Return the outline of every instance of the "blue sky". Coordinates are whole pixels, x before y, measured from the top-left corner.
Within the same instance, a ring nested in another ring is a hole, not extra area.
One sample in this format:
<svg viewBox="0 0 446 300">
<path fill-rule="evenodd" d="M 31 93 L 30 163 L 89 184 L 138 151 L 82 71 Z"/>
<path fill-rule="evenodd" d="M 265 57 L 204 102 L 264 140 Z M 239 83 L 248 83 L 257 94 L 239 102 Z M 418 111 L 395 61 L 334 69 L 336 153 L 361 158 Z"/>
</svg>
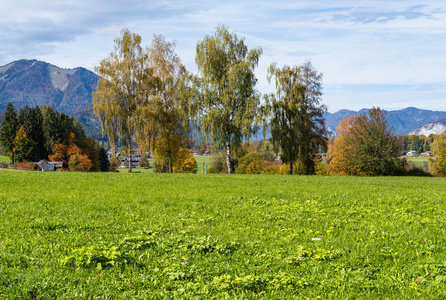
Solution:
<svg viewBox="0 0 446 300">
<path fill-rule="evenodd" d="M 68 68 L 82 66 L 91 70 L 112 51 L 115 37 L 119 36 L 121 29 L 126 28 L 141 35 L 145 45 L 149 45 L 153 34 L 163 34 L 167 40 L 176 40 L 177 51 L 189 71 L 196 71 L 195 60 L 195 45 L 207 35 L 212 35 L 217 25 L 224 25 L 246 40 L 250 47 L 263 47 L 263 54 L 256 73 L 259 81 L 258 88 L 263 94 L 275 90 L 266 80 L 266 69 L 272 63 L 298 65 L 309 59 L 318 71 L 324 74 L 323 80 L 324 92 L 323 101 L 331 113 L 343 108 L 357 110 L 365 107 L 378 106 L 390 110 L 400 109 L 410 106 L 426 109 L 446 111 L 446 1 L 345 1 L 341 0 L 283 1 L 206 1 L 192 0 L 188 1 L 96 0 L 60 0 L 56 1 L 30 0 L 2 0 L 0 4 L 0 66 L 21 58 L 43 60 L 58 66 Z"/>
</svg>

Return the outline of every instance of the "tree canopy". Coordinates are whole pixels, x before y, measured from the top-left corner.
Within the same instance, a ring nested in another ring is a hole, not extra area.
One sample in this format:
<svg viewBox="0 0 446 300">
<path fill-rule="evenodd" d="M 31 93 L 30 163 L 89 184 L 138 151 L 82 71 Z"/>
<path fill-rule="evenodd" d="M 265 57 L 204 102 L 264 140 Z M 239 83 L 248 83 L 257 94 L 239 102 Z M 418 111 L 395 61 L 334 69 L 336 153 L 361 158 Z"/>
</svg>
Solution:
<svg viewBox="0 0 446 300">
<path fill-rule="evenodd" d="M 293 165 L 296 161 L 299 165 L 299 172 L 305 174 L 313 174 L 315 169 L 315 161 L 318 153 L 319 147 L 325 147 L 326 137 L 325 122 L 323 114 L 326 110 L 325 106 L 321 104 L 322 86 L 322 75 L 316 71 L 309 61 L 305 63 L 304 65 L 291 67 L 286 65 L 279 69 L 276 64 L 272 64 L 268 71 L 268 79 L 270 82 L 274 78 L 276 89 L 276 93 L 266 97 L 267 103 L 267 110 L 271 115 L 271 127 L 272 141 L 275 148 L 281 150 L 281 160 L 285 163 L 290 163 L 290 174 L 293 174 Z"/>
<path fill-rule="evenodd" d="M 386 112 L 379 108 L 373 108 L 365 115 L 355 116 L 341 122 L 338 128 L 340 135 L 331 142 L 329 147 L 329 168 L 333 174 L 372 176 L 387 175 L 396 175 L 405 163 L 399 159 L 402 144 L 398 138 L 393 135 L 393 128 L 388 125 Z"/>
<path fill-rule="evenodd" d="M 17 111 L 12 104 L 13 103 L 9 103 L 6 108 L 6 110 L 1 124 L 0 139 L 0 144 L 2 147 L 4 154 L 10 157 L 12 162 L 13 155 L 14 141 L 17 133 L 18 127 Z"/>
<path fill-rule="evenodd" d="M 93 95 L 93 108 L 96 115 L 98 115 L 101 122 L 103 133 L 106 133 L 114 150 L 117 138 L 126 146 L 129 156 L 131 155 L 132 141 L 136 141 L 137 121 L 136 116 L 137 108 L 148 96 L 147 92 L 150 90 L 152 70 L 149 66 L 148 54 L 141 45 L 141 37 L 137 34 L 131 33 L 128 29 L 121 30 L 121 37 L 115 39 L 115 48 L 108 58 L 101 60 L 99 67 L 95 67 L 95 71 L 100 77 L 96 91 Z M 133 169 L 130 163 L 129 168 L 129 173 Z"/>
<path fill-rule="evenodd" d="M 201 130 L 213 142 L 218 146 L 226 147 L 228 173 L 232 173 L 231 152 L 235 148 L 239 147 L 244 139 L 248 139 L 259 129 L 256 125 L 260 111 L 260 97 L 258 92 L 255 88 L 257 81 L 254 71 L 258 64 L 262 52 L 262 48 L 248 49 L 244 39 L 239 39 L 235 33 L 230 33 L 226 27 L 218 27 L 213 36 L 207 36 L 196 45 L 196 61 L 198 68 L 200 97 L 192 105 L 197 115 L 197 120 Z"/>
<path fill-rule="evenodd" d="M 431 146 L 433 157 L 429 159 L 429 168 L 434 176 L 446 177 L 446 133 L 442 133 L 441 135 L 435 136 L 434 141 Z"/>
</svg>

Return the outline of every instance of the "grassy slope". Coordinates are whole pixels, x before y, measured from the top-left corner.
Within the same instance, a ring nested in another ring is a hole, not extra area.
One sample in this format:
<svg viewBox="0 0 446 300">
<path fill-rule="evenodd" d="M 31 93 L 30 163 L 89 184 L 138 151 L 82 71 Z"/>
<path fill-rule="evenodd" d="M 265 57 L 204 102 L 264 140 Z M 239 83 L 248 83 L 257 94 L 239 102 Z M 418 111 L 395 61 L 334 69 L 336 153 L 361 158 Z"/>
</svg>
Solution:
<svg viewBox="0 0 446 300">
<path fill-rule="evenodd" d="M 2 161 L 6 162 L 10 162 L 10 161 L 9 157 L 1 155 L 0 156 L 0 163 Z"/>
<path fill-rule="evenodd" d="M 124 299 L 134 296 L 168 298 L 298 298 L 344 299 L 350 297 L 387 298 L 427 298 L 446 296 L 445 201 L 444 178 L 362 178 L 299 176 L 243 176 L 171 174 L 132 174 L 9 172 L 0 172 L 0 298 L 44 297 L 49 298 L 106 298 L 111 295 Z M 115 261 L 121 265 L 105 268 L 109 261 Z M 91 266 L 86 266 L 89 257 L 92 261 Z M 98 261 L 105 267 L 97 269 Z"/>
</svg>

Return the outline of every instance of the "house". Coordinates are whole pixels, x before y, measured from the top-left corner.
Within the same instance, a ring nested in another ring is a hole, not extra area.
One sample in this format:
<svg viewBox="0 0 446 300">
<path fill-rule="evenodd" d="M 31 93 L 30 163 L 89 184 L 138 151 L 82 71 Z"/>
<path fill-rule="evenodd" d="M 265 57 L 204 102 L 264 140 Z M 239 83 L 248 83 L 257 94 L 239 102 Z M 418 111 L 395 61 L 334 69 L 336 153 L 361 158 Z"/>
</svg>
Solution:
<svg viewBox="0 0 446 300">
<path fill-rule="evenodd" d="M 411 150 L 405 154 L 407 155 L 405 156 L 409 157 L 413 157 L 417 156 L 417 152 L 413 150 Z"/>
<path fill-rule="evenodd" d="M 63 162 L 52 162 L 44 159 L 34 163 L 39 169 L 39 171 L 56 171 L 58 167 L 59 168 L 62 168 L 63 166 Z"/>
<path fill-rule="evenodd" d="M 426 151 L 422 153 L 421 152 L 421 157 L 432 157 L 433 155 L 431 151 Z"/>
</svg>

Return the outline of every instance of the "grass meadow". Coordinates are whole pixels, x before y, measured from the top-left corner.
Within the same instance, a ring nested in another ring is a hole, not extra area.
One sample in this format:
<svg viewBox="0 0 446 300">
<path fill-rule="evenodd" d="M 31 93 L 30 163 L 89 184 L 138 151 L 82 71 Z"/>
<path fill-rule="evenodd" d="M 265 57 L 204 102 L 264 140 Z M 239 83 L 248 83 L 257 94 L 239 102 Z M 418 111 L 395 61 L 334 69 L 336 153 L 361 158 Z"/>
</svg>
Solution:
<svg viewBox="0 0 446 300">
<path fill-rule="evenodd" d="M 210 167 L 210 156 L 194 156 L 194 157 L 197 162 L 197 174 L 206 174 L 206 165 L 208 171 Z M 137 172 L 144 173 L 154 173 L 152 168 L 149 169 L 137 168 L 132 169 Z M 123 173 L 128 172 L 128 168 L 121 169 L 121 168 L 117 170 L 121 173 Z M 154 162 L 154 158 L 149 158 L 148 160 L 150 165 L 153 166 Z M 203 172 L 203 167 L 205 168 L 205 172 Z"/>
<path fill-rule="evenodd" d="M 446 199 L 445 178 L 388 177 L 365 178 L 349 177 L 243 175 L 214 175 L 127 173 L 9 172 L 0 170 L 0 299 L 300 299 L 429 299 L 446 297 Z"/>
<path fill-rule="evenodd" d="M 422 165 L 424 163 L 428 163 L 428 158 L 426 157 L 407 157 L 406 156 L 407 160 L 411 161 L 416 165 Z"/>
</svg>

